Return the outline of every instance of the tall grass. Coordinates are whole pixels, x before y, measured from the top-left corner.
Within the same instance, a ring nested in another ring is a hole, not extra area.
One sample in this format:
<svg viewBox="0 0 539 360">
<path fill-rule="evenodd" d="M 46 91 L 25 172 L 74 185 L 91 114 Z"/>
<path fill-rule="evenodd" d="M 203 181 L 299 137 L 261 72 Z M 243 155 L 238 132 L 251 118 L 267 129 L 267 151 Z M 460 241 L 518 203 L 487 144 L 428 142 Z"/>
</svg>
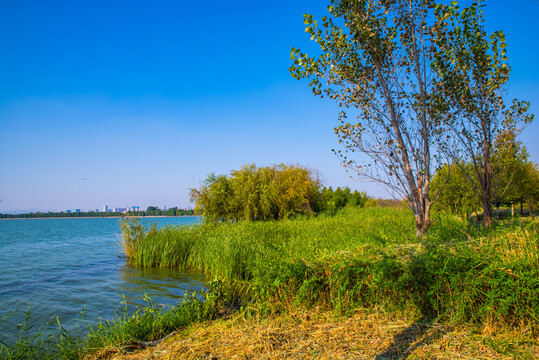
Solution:
<svg viewBox="0 0 539 360">
<path fill-rule="evenodd" d="M 81 359 L 90 354 L 105 353 L 110 350 L 115 351 L 128 351 L 142 347 L 144 342 L 161 339 L 172 332 L 180 330 L 195 322 L 200 322 L 227 315 L 240 305 L 239 299 L 229 292 L 225 291 L 222 282 L 214 281 L 208 284 L 209 290 L 202 301 L 194 296 L 178 305 L 165 309 L 156 306 L 149 296 L 145 298 L 146 306 L 140 307 L 133 313 L 128 312 L 127 305 L 114 319 L 106 320 L 100 320 L 98 324 L 90 326 L 87 334 L 83 336 L 79 333 L 67 329 L 62 326 L 58 318 L 54 318 L 37 329 L 32 328 L 30 309 L 23 313 L 10 313 L 3 318 L 0 327 L 7 318 L 16 317 L 22 319 L 18 325 L 19 335 L 14 344 L 6 344 L 0 341 L 0 359 L 11 360 L 26 359 Z M 84 320 L 84 310 L 81 314 L 81 320 Z"/>
<path fill-rule="evenodd" d="M 31 305 L 27 310 L 21 313 L 13 311 L 3 317 L 0 321 L 0 328 L 8 319 L 13 319 L 17 320 L 17 324 L 18 336 L 14 344 L 6 344 L 0 340 L 0 359 L 12 360 L 19 359 L 76 359 L 79 357 L 82 340 L 70 330 L 64 328 L 57 317 L 53 317 L 47 322 L 39 325 L 37 329 L 31 320 Z M 81 319 L 84 319 L 85 311 L 81 311 Z"/>
<path fill-rule="evenodd" d="M 242 222 L 235 224 L 206 224 L 187 227 L 144 227 L 136 219 L 126 219 L 121 225 L 123 236 L 121 243 L 132 265 L 143 267 L 165 267 L 203 271 L 220 279 L 212 283 L 204 301 L 195 298 L 180 305 L 166 310 L 156 309 L 148 298 L 148 306 L 131 315 L 125 311 L 112 320 L 99 321 L 83 339 L 73 335 L 54 318 L 36 332 L 31 329 L 30 312 L 25 312 L 19 325 L 20 337 L 14 345 L 0 344 L 0 359 L 79 359 L 90 353 L 107 349 L 128 350 L 133 342 L 154 340 L 194 323 L 224 316 L 244 305 L 247 309 L 256 308 L 258 314 L 288 310 L 291 305 L 326 308 L 345 314 L 361 309 L 379 309 L 392 314 L 407 314 L 426 321 L 435 320 L 451 324 L 476 324 L 483 327 L 492 325 L 523 328 L 537 334 L 539 320 L 539 222 L 519 219 L 498 222 L 493 230 L 488 230 L 450 215 L 438 214 L 427 238 L 416 238 L 412 214 L 403 208 L 366 208 L 362 209 L 346 209 L 336 215 L 271 222 Z"/>
<path fill-rule="evenodd" d="M 522 220 L 499 223 L 496 229 L 488 231 L 449 215 L 439 214 L 427 238 L 415 238 L 412 215 L 408 210 L 396 208 L 367 208 L 363 209 L 348 209 L 333 216 L 270 222 L 246 222 L 235 224 L 207 224 L 190 227 L 168 227 L 158 231 L 139 232 L 136 251 L 126 249 L 131 264 L 144 267 L 168 267 L 203 271 L 229 281 L 243 282 L 249 287 L 251 300 L 270 306 L 291 301 L 308 306 L 320 304 L 345 313 L 357 308 L 382 307 L 389 311 L 405 312 L 426 318 L 458 323 L 497 324 L 535 329 L 539 323 L 539 247 L 537 223 Z"/>
<path fill-rule="evenodd" d="M 142 267 L 166 267 L 204 271 L 225 279 L 250 279 L 254 268 L 259 264 L 274 261 L 301 259 L 312 259 L 327 253 L 352 249 L 364 246 L 383 247 L 390 244 L 404 244 L 416 242 L 410 215 L 398 209 L 369 208 L 361 211 L 347 209 L 334 216 L 320 216 L 316 218 L 301 218 L 293 220 L 208 224 L 192 226 L 166 227 L 158 231 L 140 231 L 138 222 L 131 226 L 138 229 L 127 234 L 137 233 L 136 241 L 130 241 L 123 249 L 129 257 L 130 264 Z M 136 248 L 129 246 L 130 242 L 136 244 Z"/>
</svg>

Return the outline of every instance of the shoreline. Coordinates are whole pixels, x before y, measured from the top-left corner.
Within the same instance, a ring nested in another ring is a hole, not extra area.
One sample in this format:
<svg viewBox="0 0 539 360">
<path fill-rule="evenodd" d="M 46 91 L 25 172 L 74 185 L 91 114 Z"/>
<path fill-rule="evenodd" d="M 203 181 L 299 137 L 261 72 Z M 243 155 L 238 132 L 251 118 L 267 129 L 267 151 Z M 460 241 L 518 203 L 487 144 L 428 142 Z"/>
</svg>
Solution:
<svg viewBox="0 0 539 360">
<path fill-rule="evenodd" d="M 155 216 L 92 216 L 70 217 L 24 217 L 0 218 L 0 220 L 19 220 L 40 219 L 99 219 L 110 218 L 114 219 L 127 218 L 165 218 L 188 217 L 201 217 L 201 215 L 159 215 Z"/>
</svg>

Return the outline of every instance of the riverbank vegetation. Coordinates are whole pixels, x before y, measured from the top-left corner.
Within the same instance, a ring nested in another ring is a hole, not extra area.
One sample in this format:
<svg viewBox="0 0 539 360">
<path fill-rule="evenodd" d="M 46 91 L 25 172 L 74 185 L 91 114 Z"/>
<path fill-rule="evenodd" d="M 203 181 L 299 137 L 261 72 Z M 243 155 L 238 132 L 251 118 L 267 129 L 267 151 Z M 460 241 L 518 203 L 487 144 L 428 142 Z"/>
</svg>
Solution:
<svg viewBox="0 0 539 360">
<path fill-rule="evenodd" d="M 492 219 L 492 206 L 527 198 L 532 216 L 537 193 L 537 165 L 523 161 L 515 138 L 534 117 L 528 113 L 529 103 L 516 100 L 507 105 L 503 95 L 509 76 L 504 35 L 500 30 L 488 35 L 484 29 L 480 3 L 461 10 L 455 1 L 448 6 L 421 1 L 366 2 L 333 1 L 321 23 L 305 14 L 306 31 L 320 47 L 320 57 L 313 57 L 293 48 L 291 72 L 297 79 L 308 78 L 314 94 L 335 100 L 342 109 L 335 131 L 343 148 L 335 151 L 345 168 L 367 179 L 379 182 L 407 203 L 383 208 L 363 193 L 322 188 L 315 171 L 296 165 L 246 166 L 227 175 L 210 175 L 191 195 L 198 213 L 204 215 L 204 224 L 187 227 L 146 227 L 131 217 L 122 222 L 122 246 L 131 266 L 198 270 L 216 278 L 203 301 L 194 299 L 168 311 L 149 308 L 93 327 L 85 340 L 69 342 L 63 333 L 55 354 L 65 358 L 88 356 L 110 359 L 176 332 L 162 357 L 221 358 L 241 354 L 251 357 L 316 358 L 347 355 L 402 359 L 407 356 L 449 358 L 461 357 L 462 345 L 457 347 L 446 339 L 468 340 L 465 357 L 512 358 L 532 359 L 539 356 L 539 222 L 531 218 Z M 249 329 L 260 337 L 246 342 L 231 334 L 233 328 Z M 0 355 L 17 358 L 18 348 L 27 346 L 23 340 L 12 348 L 0 347 Z M 401 324 L 402 331 L 384 331 L 387 322 Z M 364 163 L 351 158 L 356 151 L 371 159 Z M 364 325 L 369 331 L 335 331 Z M 369 337 L 373 334 L 391 337 L 378 343 Z M 304 340 L 305 348 L 289 346 L 290 341 Z M 315 345 L 332 343 L 329 338 L 344 348 Z M 432 343 L 440 345 L 428 353 L 422 352 Z M 291 321 L 296 327 L 282 325 Z"/>
<path fill-rule="evenodd" d="M 414 323 L 418 324 L 416 330 L 422 333 L 443 329 L 443 334 L 464 329 L 482 341 L 481 333 L 491 342 L 472 345 L 478 355 L 482 352 L 473 346 L 487 347 L 489 353 L 501 357 L 510 355 L 533 358 L 539 323 L 539 295 L 536 290 L 539 286 L 539 223 L 526 219 L 507 219 L 496 222 L 493 229 L 487 230 L 474 221 L 468 222 L 449 214 L 439 213 L 428 237 L 415 238 L 412 213 L 404 207 L 370 207 L 362 209 L 347 208 L 332 216 L 323 216 L 282 221 L 206 224 L 189 228 L 146 229 L 130 241 L 137 245 L 128 261 L 137 266 L 152 266 L 199 270 L 223 279 L 230 291 L 240 296 L 244 322 L 248 312 L 256 313 L 257 318 L 287 317 L 303 308 L 305 317 L 313 311 L 338 318 L 344 324 L 359 313 L 363 316 L 380 316 L 397 321 L 407 320 L 412 332 Z M 516 337 L 512 345 L 505 343 L 507 338 L 492 340 L 491 333 L 496 331 Z M 401 350 L 411 347 L 408 342 Z"/>
<path fill-rule="evenodd" d="M 177 306 L 164 310 L 147 297 L 145 307 L 138 308 L 133 314 L 129 312 L 127 306 L 119 311 L 115 319 L 105 320 L 100 320 L 98 324 L 89 324 L 84 321 L 85 311 L 81 312 L 79 328 L 69 329 L 63 327 L 58 317 L 52 318 L 48 323 L 41 324 L 37 330 L 31 320 L 31 308 L 23 313 L 10 313 L 0 320 L 0 327 L 9 318 L 17 318 L 18 339 L 12 344 L 6 344 L 0 340 L 0 359 L 12 360 L 17 359 L 82 359 L 88 356 L 106 357 L 107 353 L 120 351 L 124 352 L 131 351 L 152 345 L 151 340 L 160 339 L 166 335 L 197 322 L 202 322 L 222 317 L 229 313 L 235 304 L 235 298 L 231 298 L 221 290 L 221 283 L 209 283 L 208 287 L 209 291 L 202 302 L 200 297 L 193 296 Z M 150 340 L 149 343 L 142 340 Z"/>
<path fill-rule="evenodd" d="M 138 233 L 138 238 L 130 241 L 136 245 L 129 260 L 132 265 L 144 267 L 169 267 L 202 271 L 232 283 L 247 287 L 250 301 L 287 302 L 291 299 L 306 306 L 321 305 L 346 313 L 355 308 L 383 307 L 388 310 L 455 323 L 462 322 L 526 327 L 537 332 L 539 304 L 539 294 L 535 291 L 539 286 L 539 248 L 537 223 L 519 220 L 501 221 L 493 231 L 487 231 L 450 215 L 438 214 L 436 226 L 428 238 L 416 240 L 413 233 L 413 220 L 409 211 L 403 208 L 378 208 L 347 209 L 333 216 L 275 222 L 244 222 L 236 224 L 224 223 L 190 227 L 155 229 Z"/>
<path fill-rule="evenodd" d="M 385 322 L 401 324 L 406 329 L 419 332 L 417 340 L 436 331 L 439 340 L 452 336 L 469 339 L 466 345 L 478 353 L 485 348 L 495 356 L 519 356 L 532 359 L 535 355 L 539 321 L 539 222 L 521 218 L 499 220 L 490 231 L 474 220 L 466 221 L 447 213 L 436 213 L 434 224 L 427 237 L 416 238 L 412 212 L 398 205 L 390 207 L 345 208 L 334 214 L 265 222 L 209 223 L 187 227 L 144 228 L 134 219 L 125 220 L 123 230 L 128 261 L 134 266 L 200 270 L 215 277 L 204 302 L 196 299 L 164 311 L 152 306 L 133 315 L 121 314 L 117 319 L 94 326 L 86 339 L 67 342 L 68 336 L 60 337 L 64 351 L 56 344 L 52 343 L 53 357 L 78 358 L 85 356 L 104 358 L 128 353 L 176 331 L 164 346 L 175 347 L 201 329 L 207 333 L 231 330 L 240 323 L 253 329 L 273 321 L 295 321 L 305 327 L 323 325 L 312 321 L 331 318 L 335 328 L 352 322 L 369 326 L 374 333 L 386 332 L 390 339 L 383 339 L 382 344 L 401 347 L 390 351 L 435 351 L 420 344 L 411 350 L 411 343 L 385 328 Z M 11 348 L 2 347 L 1 355 L 9 359 L 22 358 Z M 368 342 L 368 332 L 355 331 L 355 341 Z M 292 329 L 275 329 L 275 336 L 287 336 Z M 23 352 L 42 343 L 23 342 Z M 207 348 L 200 343 L 201 352 L 190 357 L 203 357 Z M 434 355 L 444 358 L 450 355 L 439 349 Z M 374 318 L 385 319 L 376 324 L 366 320 Z M 367 350 L 355 349 L 355 354 L 368 354 Z M 497 338 L 492 333 L 506 334 Z"/>
</svg>

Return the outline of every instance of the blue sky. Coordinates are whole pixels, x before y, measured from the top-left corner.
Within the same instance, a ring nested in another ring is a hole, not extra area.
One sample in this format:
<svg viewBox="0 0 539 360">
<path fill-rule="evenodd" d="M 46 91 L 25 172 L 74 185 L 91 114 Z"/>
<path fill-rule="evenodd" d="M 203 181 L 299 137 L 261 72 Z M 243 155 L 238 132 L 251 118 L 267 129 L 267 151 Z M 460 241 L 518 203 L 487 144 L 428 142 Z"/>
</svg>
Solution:
<svg viewBox="0 0 539 360">
<path fill-rule="evenodd" d="M 0 200 L 0 212 L 30 210 L 96 209 L 104 206 L 188 206 L 188 188 L 195 187 L 209 172 L 224 173 L 247 164 L 299 163 L 319 170 L 325 184 L 363 190 L 374 196 L 387 196 L 379 186 L 351 180 L 330 150 L 338 145 L 332 129 L 337 123 L 337 107 L 328 100 L 314 97 L 305 81 L 295 81 L 289 74 L 291 46 L 310 52 L 315 48 L 304 31 L 303 13 L 312 13 L 318 18 L 324 15 L 327 2 L 302 0 L 261 2 L 233 1 L 186 2 L 182 1 L 0 1 Z M 536 21 L 539 11 L 539 0 L 525 0 L 513 3 L 487 0 L 486 23 L 488 30 L 502 29 L 506 34 L 512 75 L 507 96 L 532 101 L 532 113 L 539 115 L 539 26 Z M 534 162 L 539 162 L 539 119 L 522 135 Z"/>
</svg>

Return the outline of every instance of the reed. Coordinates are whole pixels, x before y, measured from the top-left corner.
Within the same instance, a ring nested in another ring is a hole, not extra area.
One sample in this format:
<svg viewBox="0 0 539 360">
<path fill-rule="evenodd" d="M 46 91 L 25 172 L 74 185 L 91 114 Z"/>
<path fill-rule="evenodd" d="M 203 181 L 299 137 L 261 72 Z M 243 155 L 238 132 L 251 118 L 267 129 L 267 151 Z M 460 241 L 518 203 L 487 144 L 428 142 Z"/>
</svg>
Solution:
<svg viewBox="0 0 539 360">
<path fill-rule="evenodd" d="M 308 306 L 324 306 L 345 313 L 361 308 L 378 308 L 453 323 L 491 324 L 526 327 L 535 332 L 539 323 L 539 259 L 538 222 L 519 220 L 501 221 L 495 229 L 488 230 L 450 215 L 439 214 L 427 238 L 415 238 L 412 214 L 404 208 L 345 209 L 336 215 L 271 222 L 251 222 L 208 224 L 143 232 L 138 242 L 137 251 L 128 258 L 132 265 L 146 267 L 168 267 L 203 271 L 226 281 L 240 283 L 249 288 L 250 299 L 273 312 L 278 304 L 302 304 Z"/>
<path fill-rule="evenodd" d="M 202 271 L 227 279 L 249 279 L 252 275 L 252 271 L 258 264 L 270 261 L 301 259 L 313 259 L 323 254 L 355 248 L 364 245 L 382 247 L 391 244 L 402 244 L 417 242 L 410 223 L 411 215 L 400 209 L 369 208 L 360 211 L 351 209 L 343 210 L 335 216 L 321 216 L 314 218 L 301 218 L 293 220 L 209 224 L 197 225 L 189 227 L 166 227 L 158 231 L 152 229 L 140 231 L 140 226 L 136 220 L 126 220 L 133 222 L 122 226 L 130 229 L 126 234 L 127 239 L 131 239 L 133 233 L 138 234 L 136 241 L 125 241 L 129 244 L 136 243 L 136 247 L 123 247 L 132 265 L 143 267 L 169 267 Z"/>
<path fill-rule="evenodd" d="M 18 336 L 16 340 L 13 344 L 6 344 L 0 340 L 0 359 L 12 360 L 19 359 L 77 359 L 81 357 L 82 339 L 78 335 L 62 326 L 58 317 L 51 318 L 48 322 L 38 325 L 38 329 L 32 320 L 31 305 L 26 311 L 22 312 L 13 311 L 3 317 L 0 321 L 0 329 L 8 319 L 17 321 Z M 81 319 L 84 319 L 85 311 L 81 311 Z"/>
<path fill-rule="evenodd" d="M 96 324 L 90 325 L 84 332 L 69 330 L 62 326 L 58 318 L 54 318 L 35 329 L 32 323 L 30 309 L 22 313 L 12 312 L 1 319 L 0 328 L 8 318 L 21 319 L 18 325 L 19 335 L 14 344 L 6 344 L 0 341 L 0 359 L 6 360 L 33 359 L 39 360 L 46 359 L 61 359 L 68 360 L 96 358 L 108 358 L 107 354 L 119 352 L 126 353 L 143 347 L 145 342 L 161 339 L 167 335 L 186 328 L 193 323 L 198 323 L 227 315 L 236 310 L 239 304 L 238 298 L 225 291 L 221 281 L 213 281 L 208 284 L 208 292 L 204 295 L 202 300 L 194 295 L 178 305 L 164 309 L 156 305 L 149 296 L 145 296 L 146 306 L 140 307 L 134 312 L 129 312 L 126 305 L 113 319 L 101 320 Z M 86 313 L 84 309 L 79 320 L 83 322 Z"/>
</svg>

